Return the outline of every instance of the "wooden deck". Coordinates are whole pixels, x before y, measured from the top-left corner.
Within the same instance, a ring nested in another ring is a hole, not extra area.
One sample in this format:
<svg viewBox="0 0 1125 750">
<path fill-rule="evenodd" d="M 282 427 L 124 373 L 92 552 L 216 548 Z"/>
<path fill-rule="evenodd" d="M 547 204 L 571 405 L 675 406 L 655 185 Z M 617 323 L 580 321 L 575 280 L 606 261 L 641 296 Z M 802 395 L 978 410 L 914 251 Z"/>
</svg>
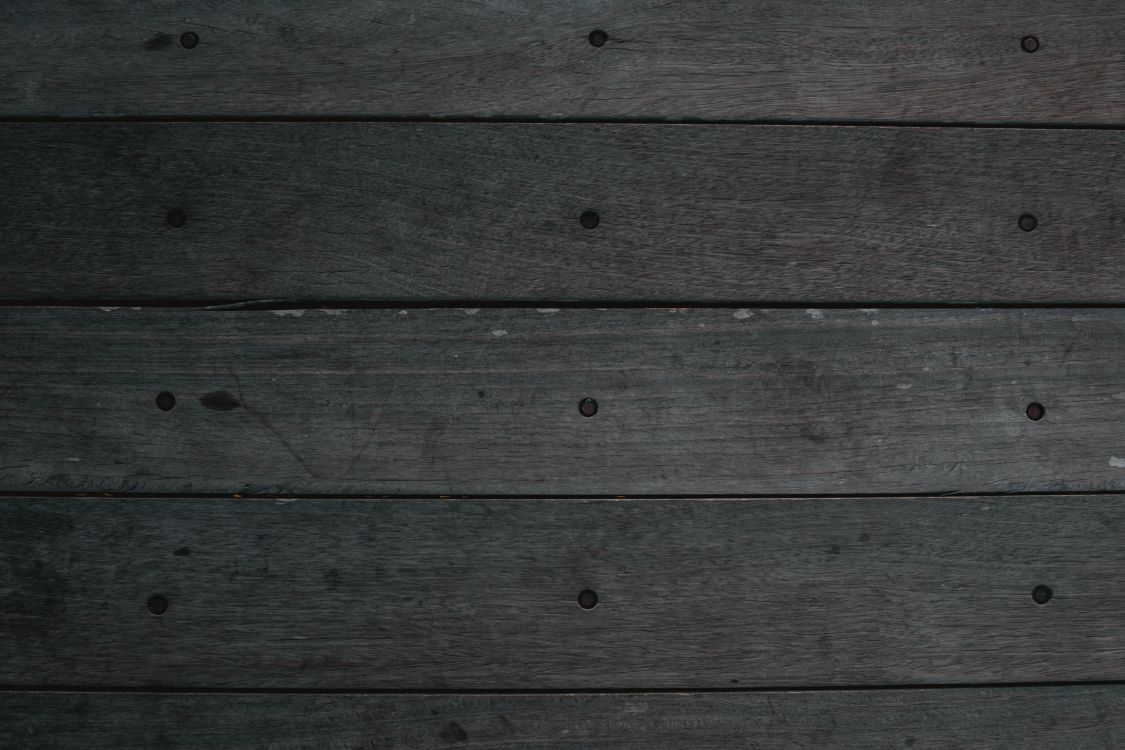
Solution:
<svg viewBox="0 0 1125 750">
<path fill-rule="evenodd" d="M 325 0 L 318 3 L 8 0 L 0 11 L 0 363 L 0 749 L 406 748 L 989 750 L 1119 750 L 1125 746 L 1125 114 L 1125 6 L 1107 0 L 594 1 Z"/>
</svg>

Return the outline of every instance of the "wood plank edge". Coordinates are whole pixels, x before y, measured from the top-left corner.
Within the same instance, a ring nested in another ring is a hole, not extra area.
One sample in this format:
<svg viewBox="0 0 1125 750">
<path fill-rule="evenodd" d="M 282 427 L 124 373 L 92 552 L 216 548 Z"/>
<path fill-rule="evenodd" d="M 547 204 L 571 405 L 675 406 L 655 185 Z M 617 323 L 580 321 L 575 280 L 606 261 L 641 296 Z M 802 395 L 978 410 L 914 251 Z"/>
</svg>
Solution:
<svg viewBox="0 0 1125 750">
<path fill-rule="evenodd" d="M 124 692 L 0 692 L 0 741 L 22 747 L 270 748 L 495 747 L 528 746 L 559 748 L 726 748 L 752 742 L 755 748 L 982 748 L 1013 747 L 1106 749 L 1120 746 L 1125 736 L 1125 684 L 1056 687 L 952 688 L 873 690 L 615 693 L 285 694 L 243 694 Z"/>
</svg>

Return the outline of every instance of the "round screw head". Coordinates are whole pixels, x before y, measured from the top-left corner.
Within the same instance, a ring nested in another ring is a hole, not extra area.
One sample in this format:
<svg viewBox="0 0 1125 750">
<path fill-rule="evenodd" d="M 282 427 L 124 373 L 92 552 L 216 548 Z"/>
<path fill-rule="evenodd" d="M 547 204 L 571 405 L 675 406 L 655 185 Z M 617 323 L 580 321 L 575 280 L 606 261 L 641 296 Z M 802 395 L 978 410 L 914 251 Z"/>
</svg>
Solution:
<svg viewBox="0 0 1125 750">
<path fill-rule="evenodd" d="M 1035 53 L 1039 48 L 1039 41 L 1035 36 L 1027 35 L 1021 41 L 1021 48 L 1028 53 Z"/>
<path fill-rule="evenodd" d="M 586 211 L 579 216 L 581 226 L 586 229 L 594 229 L 598 227 L 600 223 L 600 217 L 595 211 Z"/>
<path fill-rule="evenodd" d="M 580 607 L 587 610 L 592 609 L 598 605 L 598 594 L 589 588 L 580 592 L 577 600 Z"/>
<path fill-rule="evenodd" d="M 1019 226 L 1024 232 L 1034 232 L 1038 225 L 1037 218 L 1031 214 L 1023 214 L 1019 219 Z"/>
<path fill-rule="evenodd" d="M 1051 588 L 1045 585 L 1037 585 L 1032 592 L 1032 598 L 1036 604 L 1043 605 L 1050 601 L 1053 596 L 1053 592 Z"/>
<path fill-rule="evenodd" d="M 587 417 L 592 417 L 598 413 L 598 405 L 595 399 L 586 397 L 579 402 L 579 411 L 582 416 Z"/>
<path fill-rule="evenodd" d="M 166 216 L 166 221 L 168 225 L 174 228 L 182 228 L 186 223 L 186 213 L 180 208 L 169 210 Z"/>
<path fill-rule="evenodd" d="M 590 32 L 588 36 L 588 40 L 591 45 L 597 47 L 603 47 L 608 41 L 608 34 L 603 30 L 598 29 Z"/>
<path fill-rule="evenodd" d="M 1029 419 L 1033 421 L 1040 421 L 1045 415 L 1045 407 L 1041 404 L 1037 402 L 1031 402 L 1026 409 L 1026 414 Z"/>
<path fill-rule="evenodd" d="M 198 45 L 200 40 L 198 34 L 191 31 L 183 33 L 180 38 L 181 46 L 187 49 L 193 49 Z"/>
<path fill-rule="evenodd" d="M 165 412 L 171 411 L 176 405 L 175 395 L 170 392 L 165 391 L 158 394 L 155 401 L 157 408 Z"/>
<path fill-rule="evenodd" d="M 156 617 L 162 615 L 169 609 L 169 603 L 167 598 L 162 595 L 158 594 L 150 597 L 146 604 L 147 611 Z"/>
</svg>

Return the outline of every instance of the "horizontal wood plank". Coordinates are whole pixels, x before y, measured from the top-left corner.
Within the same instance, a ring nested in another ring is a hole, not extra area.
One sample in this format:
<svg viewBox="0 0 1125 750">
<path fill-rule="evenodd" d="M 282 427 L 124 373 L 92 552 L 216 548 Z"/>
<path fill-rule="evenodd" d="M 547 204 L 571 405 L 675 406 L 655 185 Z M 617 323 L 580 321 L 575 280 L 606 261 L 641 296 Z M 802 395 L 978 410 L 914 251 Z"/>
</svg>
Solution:
<svg viewBox="0 0 1125 750">
<path fill-rule="evenodd" d="M 816 0 L 812 2 L 696 0 L 689 8 L 656 0 L 493 0 L 469 5 L 451 0 L 325 0 L 321 3 L 170 0 L 137 3 L 126 0 L 7 0 L 0 9 L 6 42 L 0 50 L 0 116 L 374 116 L 746 118 L 1086 123 L 1125 123 L 1125 78 L 1117 50 L 1125 27 L 1125 10 L 1114 0 L 968 0 L 952 4 L 938 0 Z M 601 47 L 591 42 L 594 31 L 605 32 Z M 1036 52 L 1025 52 L 1026 37 L 1034 37 Z"/>
<path fill-rule="evenodd" d="M 1084 491 L 1125 490 L 1125 385 L 1125 309 L 524 309 L 496 308 L 222 311 L 169 308 L 7 308 L 0 311 L 0 490 L 19 492 L 304 493 L 467 495 L 810 494 Z M 1046 410 L 1037 422 L 1027 416 L 1031 403 Z"/>
<path fill-rule="evenodd" d="M 1019 747 L 1040 750 L 1116 750 L 1125 744 L 1125 690 L 1116 685 L 1092 687 L 795 692 L 761 693 L 517 695 L 261 695 L 49 693 L 0 693 L 0 742 L 11 747 L 33 747 L 48 750 L 150 750 L 177 749 L 364 750 L 378 748 L 549 748 L 553 750 L 728 750 L 733 747 L 752 747 L 758 750 L 948 750 L 1008 750 Z"/>
<path fill-rule="evenodd" d="M 259 299 L 318 302 L 520 301 L 524 302 L 897 303 L 1116 303 L 1125 298 L 1125 263 L 1118 249 L 1125 215 L 1125 133 L 1108 131 L 667 125 L 472 125 L 345 123 L 137 124 L 0 125 L 0 273 L 5 279 L 0 299 L 225 301 Z M 582 226 L 585 212 L 597 213 L 596 229 Z M 179 228 L 167 223 L 173 211 L 182 211 Z M 1020 227 L 1023 216 L 1034 217 L 1033 232 Z"/>
<path fill-rule="evenodd" d="M 633 500 L 86 499 L 7 498 L 0 501 L 0 685 L 345 689 L 669 689 L 1125 680 L 1125 546 L 1125 497 L 1075 496 L 960 498 Z M 579 606 L 584 590 L 598 597 L 593 609 Z M 159 616 L 148 611 L 155 595 L 165 598 Z"/>
</svg>

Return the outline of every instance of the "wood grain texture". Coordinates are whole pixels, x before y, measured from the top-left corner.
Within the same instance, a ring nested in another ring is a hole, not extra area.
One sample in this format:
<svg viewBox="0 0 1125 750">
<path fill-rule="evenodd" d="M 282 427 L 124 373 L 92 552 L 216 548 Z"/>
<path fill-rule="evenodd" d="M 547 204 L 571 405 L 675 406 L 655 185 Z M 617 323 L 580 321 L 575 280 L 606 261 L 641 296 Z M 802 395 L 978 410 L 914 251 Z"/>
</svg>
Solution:
<svg viewBox="0 0 1125 750">
<path fill-rule="evenodd" d="M 664 125 L 475 125 L 343 123 L 0 125 L 0 273 L 5 279 L 0 300 L 149 300 L 429 301 L 442 300 L 717 303 L 778 302 L 985 302 L 1116 303 L 1125 298 L 1125 262 L 1118 250 L 1125 213 L 1125 133 L 1107 131 Z M 578 217 L 591 209 L 602 218 L 596 230 L 582 228 Z M 176 207 L 186 212 L 186 225 L 172 229 L 165 214 Z M 1021 231 L 1018 218 L 1027 212 L 1038 218 L 1035 232 Z"/>
<path fill-rule="evenodd" d="M 201 687 L 333 689 L 671 689 L 1118 680 L 1125 678 L 1125 547 L 1125 498 L 1118 495 L 925 499 L 598 500 L 94 499 L 0 499 L 0 684 L 34 686 Z M 154 593 L 167 597 L 167 611 L 157 618 L 145 610 Z M 599 595 L 595 609 L 580 609 L 577 595 L 588 588 Z M 1054 592 L 1048 604 L 1035 604 L 1031 591 L 1042 584 Z"/>
<path fill-rule="evenodd" d="M 6 42 L 0 52 L 0 116 L 292 116 L 296 115 L 385 116 L 742 118 L 1125 123 L 1125 78 L 1119 54 L 1125 11 L 1115 0 L 965 0 L 816 0 L 812 2 L 700 0 L 687 6 L 655 0 L 491 0 L 470 5 L 452 0 L 327 0 L 319 3 L 192 0 L 66 2 L 62 0 L 7 0 L 0 11 Z M 609 41 L 599 49 L 587 40 L 593 29 L 605 30 Z M 1020 48 L 1026 34 L 1039 38 L 1039 51 L 1030 55 Z M 200 39 L 194 50 L 181 47 L 181 34 L 191 31 Z"/>
<path fill-rule="evenodd" d="M 0 311 L 0 490 L 62 492 L 318 493 L 462 495 L 806 494 L 1091 491 L 1125 489 L 1125 451 L 1120 427 L 1125 419 L 1125 309 L 526 309 L 494 308 L 229 311 L 109 308 L 7 308 Z M 160 411 L 155 400 L 165 390 L 177 398 L 173 411 Z M 1046 406 L 1046 418 L 1032 422 L 1025 413 L 1032 401 Z M 585 397 L 597 400 L 597 415 L 587 419 L 578 409 Z"/>
<path fill-rule="evenodd" d="M 953 689 L 893 691 L 672 694 L 486 695 L 271 695 L 0 693 L 0 739 L 6 746 L 52 750 L 164 750 L 261 749 L 282 750 L 374 750 L 386 748 L 549 748 L 553 750 L 683 750 L 727 750 L 738 746 L 761 750 L 949 750 L 1009 750 L 1022 747 L 1043 750 L 1116 750 L 1125 744 L 1125 691 L 1119 686 L 1055 688 Z"/>
</svg>

